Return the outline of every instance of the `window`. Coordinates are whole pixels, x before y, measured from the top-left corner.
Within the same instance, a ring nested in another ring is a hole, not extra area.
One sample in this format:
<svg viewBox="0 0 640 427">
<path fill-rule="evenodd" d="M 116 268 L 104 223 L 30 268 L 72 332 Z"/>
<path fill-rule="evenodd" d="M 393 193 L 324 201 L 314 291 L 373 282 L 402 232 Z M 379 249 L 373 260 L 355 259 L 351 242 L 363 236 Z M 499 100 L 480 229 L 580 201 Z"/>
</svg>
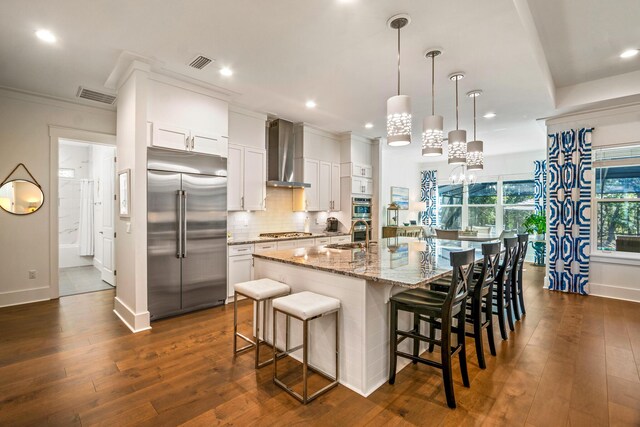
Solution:
<svg viewBox="0 0 640 427">
<path fill-rule="evenodd" d="M 439 227 L 445 229 L 461 229 L 462 223 L 463 186 L 459 184 L 457 185 L 443 185 L 438 187 L 439 205 Z"/>
<path fill-rule="evenodd" d="M 490 182 L 488 183 L 477 183 L 468 187 L 468 199 L 469 211 L 468 225 L 474 227 L 490 227 L 487 231 L 495 228 L 496 224 L 496 210 L 495 205 L 497 201 L 497 182 Z"/>
<path fill-rule="evenodd" d="M 595 169 L 595 189 L 597 218 L 596 223 L 596 229 L 597 249 L 605 251 L 640 252 L 640 164 L 621 166 L 599 167 Z"/>
<path fill-rule="evenodd" d="M 503 184 L 503 222 L 505 230 L 516 230 L 520 233 L 524 233 L 525 231 L 522 225 L 526 217 L 535 212 L 534 202 L 535 190 L 535 184 L 533 180 L 522 180 L 518 181 L 505 181 Z"/>
</svg>

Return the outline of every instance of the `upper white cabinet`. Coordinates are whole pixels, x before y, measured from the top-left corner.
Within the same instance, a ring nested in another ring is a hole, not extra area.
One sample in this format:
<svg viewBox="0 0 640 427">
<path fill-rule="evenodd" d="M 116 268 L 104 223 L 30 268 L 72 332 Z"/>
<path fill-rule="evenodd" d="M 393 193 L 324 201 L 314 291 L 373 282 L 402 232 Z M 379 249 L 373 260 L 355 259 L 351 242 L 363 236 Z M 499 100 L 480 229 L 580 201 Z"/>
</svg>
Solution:
<svg viewBox="0 0 640 427">
<path fill-rule="evenodd" d="M 229 152 L 227 168 L 228 172 L 228 211 L 249 210 L 266 210 L 266 152 L 265 147 L 266 127 L 266 116 L 235 107 L 231 107 L 229 114 Z"/>
<path fill-rule="evenodd" d="M 250 210 L 265 210 L 266 186 L 266 150 L 240 146 L 229 144 L 229 154 L 227 166 L 228 171 L 227 198 L 227 210 L 231 211 Z"/>
<path fill-rule="evenodd" d="M 356 163 L 352 163 L 351 172 L 352 176 L 362 177 L 371 179 L 372 177 L 373 179 L 373 167 L 370 165 L 360 164 Z"/>
<path fill-rule="evenodd" d="M 199 153 L 216 155 L 226 157 L 228 148 L 226 138 L 203 131 L 197 131 L 159 122 L 155 122 L 150 124 L 152 135 L 149 142 L 151 146 L 171 149 L 185 151 L 190 151 Z"/>
<path fill-rule="evenodd" d="M 330 210 L 335 211 L 341 211 L 341 201 L 340 203 L 341 196 L 340 165 L 334 162 L 331 166 L 331 203 Z"/>
<path fill-rule="evenodd" d="M 318 189 L 318 193 L 319 203 L 318 210 L 325 211 L 329 210 L 332 206 L 331 205 L 331 174 L 332 164 L 327 162 L 320 162 L 319 169 Z"/>
<path fill-rule="evenodd" d="M 351 178 L 352 186 L 352 194 L 359 194 L 366 195 L 370 196 L 373 195 L 373 180 L 365 178 L 354 177 Z"/>
<path fill-rule="evenodd" d="M 310 184 L 310 188 L 304 188 L 305 198 L 305 202 L 304 209 L 310 211 L 319 211 L 320 209 L 319 189 L 320 183 L 320 163 L 318 160 L 308 159 L 303 159 L 304 182 Z"/>
</svg>

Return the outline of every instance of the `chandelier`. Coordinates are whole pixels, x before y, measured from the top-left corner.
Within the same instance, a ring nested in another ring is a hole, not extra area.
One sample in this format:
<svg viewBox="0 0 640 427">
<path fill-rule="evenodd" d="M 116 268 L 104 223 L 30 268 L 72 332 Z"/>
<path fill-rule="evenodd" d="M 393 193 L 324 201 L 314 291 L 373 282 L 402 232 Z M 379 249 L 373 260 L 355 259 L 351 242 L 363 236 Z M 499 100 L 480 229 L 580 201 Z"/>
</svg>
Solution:
<svg viewBox="0 0 640 427">
<path fill-rule="evenodd" d="M 467 143 L 467 155 L 466 160 L 467 170 L 483 170 L 483 141 L 477 139 L 476 134 L 476 98 L 482 94 L 482 90 L 475 90 L 467 93 L 467 96 L 473 98 L 473 140 Z"/>
<path fill-rule="evenodd" d="M 387 104 L 387 142 L 389 146 L 403 146 L 411 143 L 412 118 L 411 111 L 411 100 L 409 96 L 400 94 L 400 30 L 409 24 L 410 20 L 409 15 L 395 15 L 388 20 L 387 25 L 392 29 L 397 30 L 398 70 L 397 95 L 388 99 Z"/>
<path fill-rule="evenodd" d="M 449 75 L 450 80 L 455 81 L 456 107 L 456 129 L 448 133 L 448 164 L 466 164 L 466 154 L 467 150 L 466 131 L 459 128 L 458 81 L 464 78 L 464 74 L 460 72 Z"/>
<path fill-rule="evenodd" d="M 425 117 L 423 121 L 422 144 L 422 156 L 438 156 L 443 154 L 443 117 L 439 115 L 435 115 L 435 57 L 441 54 L 442 50 L 434 49 L 427 52 L 425 56 L 431 59 L 431 115 Z"/>
<path fill-rule="evenodd" d="M 450 183 L 455 185 L 460 184 L 465 184 L 470 185 L 475 184 L 477 178 L 475 174 L 469 171 L 467 167 L 463 164 L 453 169 L 449 177 Z"/>
</svg>

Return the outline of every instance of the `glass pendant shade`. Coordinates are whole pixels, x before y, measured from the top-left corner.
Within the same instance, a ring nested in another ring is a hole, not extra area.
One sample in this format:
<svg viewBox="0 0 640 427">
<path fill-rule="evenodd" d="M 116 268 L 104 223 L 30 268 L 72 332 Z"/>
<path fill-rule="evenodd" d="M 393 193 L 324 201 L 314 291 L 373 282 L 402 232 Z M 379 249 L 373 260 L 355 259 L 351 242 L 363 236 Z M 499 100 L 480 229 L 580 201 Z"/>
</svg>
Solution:
<svg viewBox="0 0 640 427">
<path fill-rule="evenodd" d="M 423 121 L 422 144 L 422 156 L 438 156 L 443 154 L 443 117 L 441 116 L 432 115 L 425 117 Z"/>
<path fill-rule="evenodd" d="M 476 140 L 468 142 L 467 146 L 467 150 L 466 159 L 467 170 L 483 170 L 483 141 Z"/>
<path fill-rule="evenodd" d="M 411 144 L 411 122 L 412 118 L 411 111 L 411 101 L 409 96 L 405 95 L 397 95 L 388 99 L 387 104 L 387 144 L 390 146 L 402 146 Z"/>
<path fill-rule="evenodd" d="M 466 130 L 453 130 L 448 133 L 448 164 L 466 164 L 467 145 L 466 138 Z"/>
</svg>

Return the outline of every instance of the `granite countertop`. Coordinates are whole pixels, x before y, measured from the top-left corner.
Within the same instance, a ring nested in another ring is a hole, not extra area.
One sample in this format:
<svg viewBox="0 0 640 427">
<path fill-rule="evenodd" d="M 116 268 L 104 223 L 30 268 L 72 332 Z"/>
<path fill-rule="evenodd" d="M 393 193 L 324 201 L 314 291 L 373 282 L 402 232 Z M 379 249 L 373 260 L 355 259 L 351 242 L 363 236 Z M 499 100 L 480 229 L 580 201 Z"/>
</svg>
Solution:
<svg viewBox="0 0 640 427">
<path fill-rule="evenodd" d="M 240 237 L 232 238 L 228 239 L 228 245 L 236 245 L 258 243 L 262 243 L 278 241 L 300 240 L 307 239 L 322 237 L 347 236 L 351 234 L 347 232 L 326 232 L 324 233 L 313 233 L 309 236 L 296 237 L 280 238 L 274 238 L 254 236 Z"/>
<path fill-rule="evenodd" d="M 412 288 L 423 286 L 451 272 L 449 252 L 475 247 L 477 260 L 482 260 L 481 243 L 471 242 L 450 241 L 432 238 L 421 241 L 409 238 L 382 239 L 379 245 L 372 245 L 369 250 L 355 249 L 339 249 L 316 247 L 271 251 L 266 253 L 254 254 L 254 258 L 259 258 L 363 279 L 374 282 Z"/>
</svg>

